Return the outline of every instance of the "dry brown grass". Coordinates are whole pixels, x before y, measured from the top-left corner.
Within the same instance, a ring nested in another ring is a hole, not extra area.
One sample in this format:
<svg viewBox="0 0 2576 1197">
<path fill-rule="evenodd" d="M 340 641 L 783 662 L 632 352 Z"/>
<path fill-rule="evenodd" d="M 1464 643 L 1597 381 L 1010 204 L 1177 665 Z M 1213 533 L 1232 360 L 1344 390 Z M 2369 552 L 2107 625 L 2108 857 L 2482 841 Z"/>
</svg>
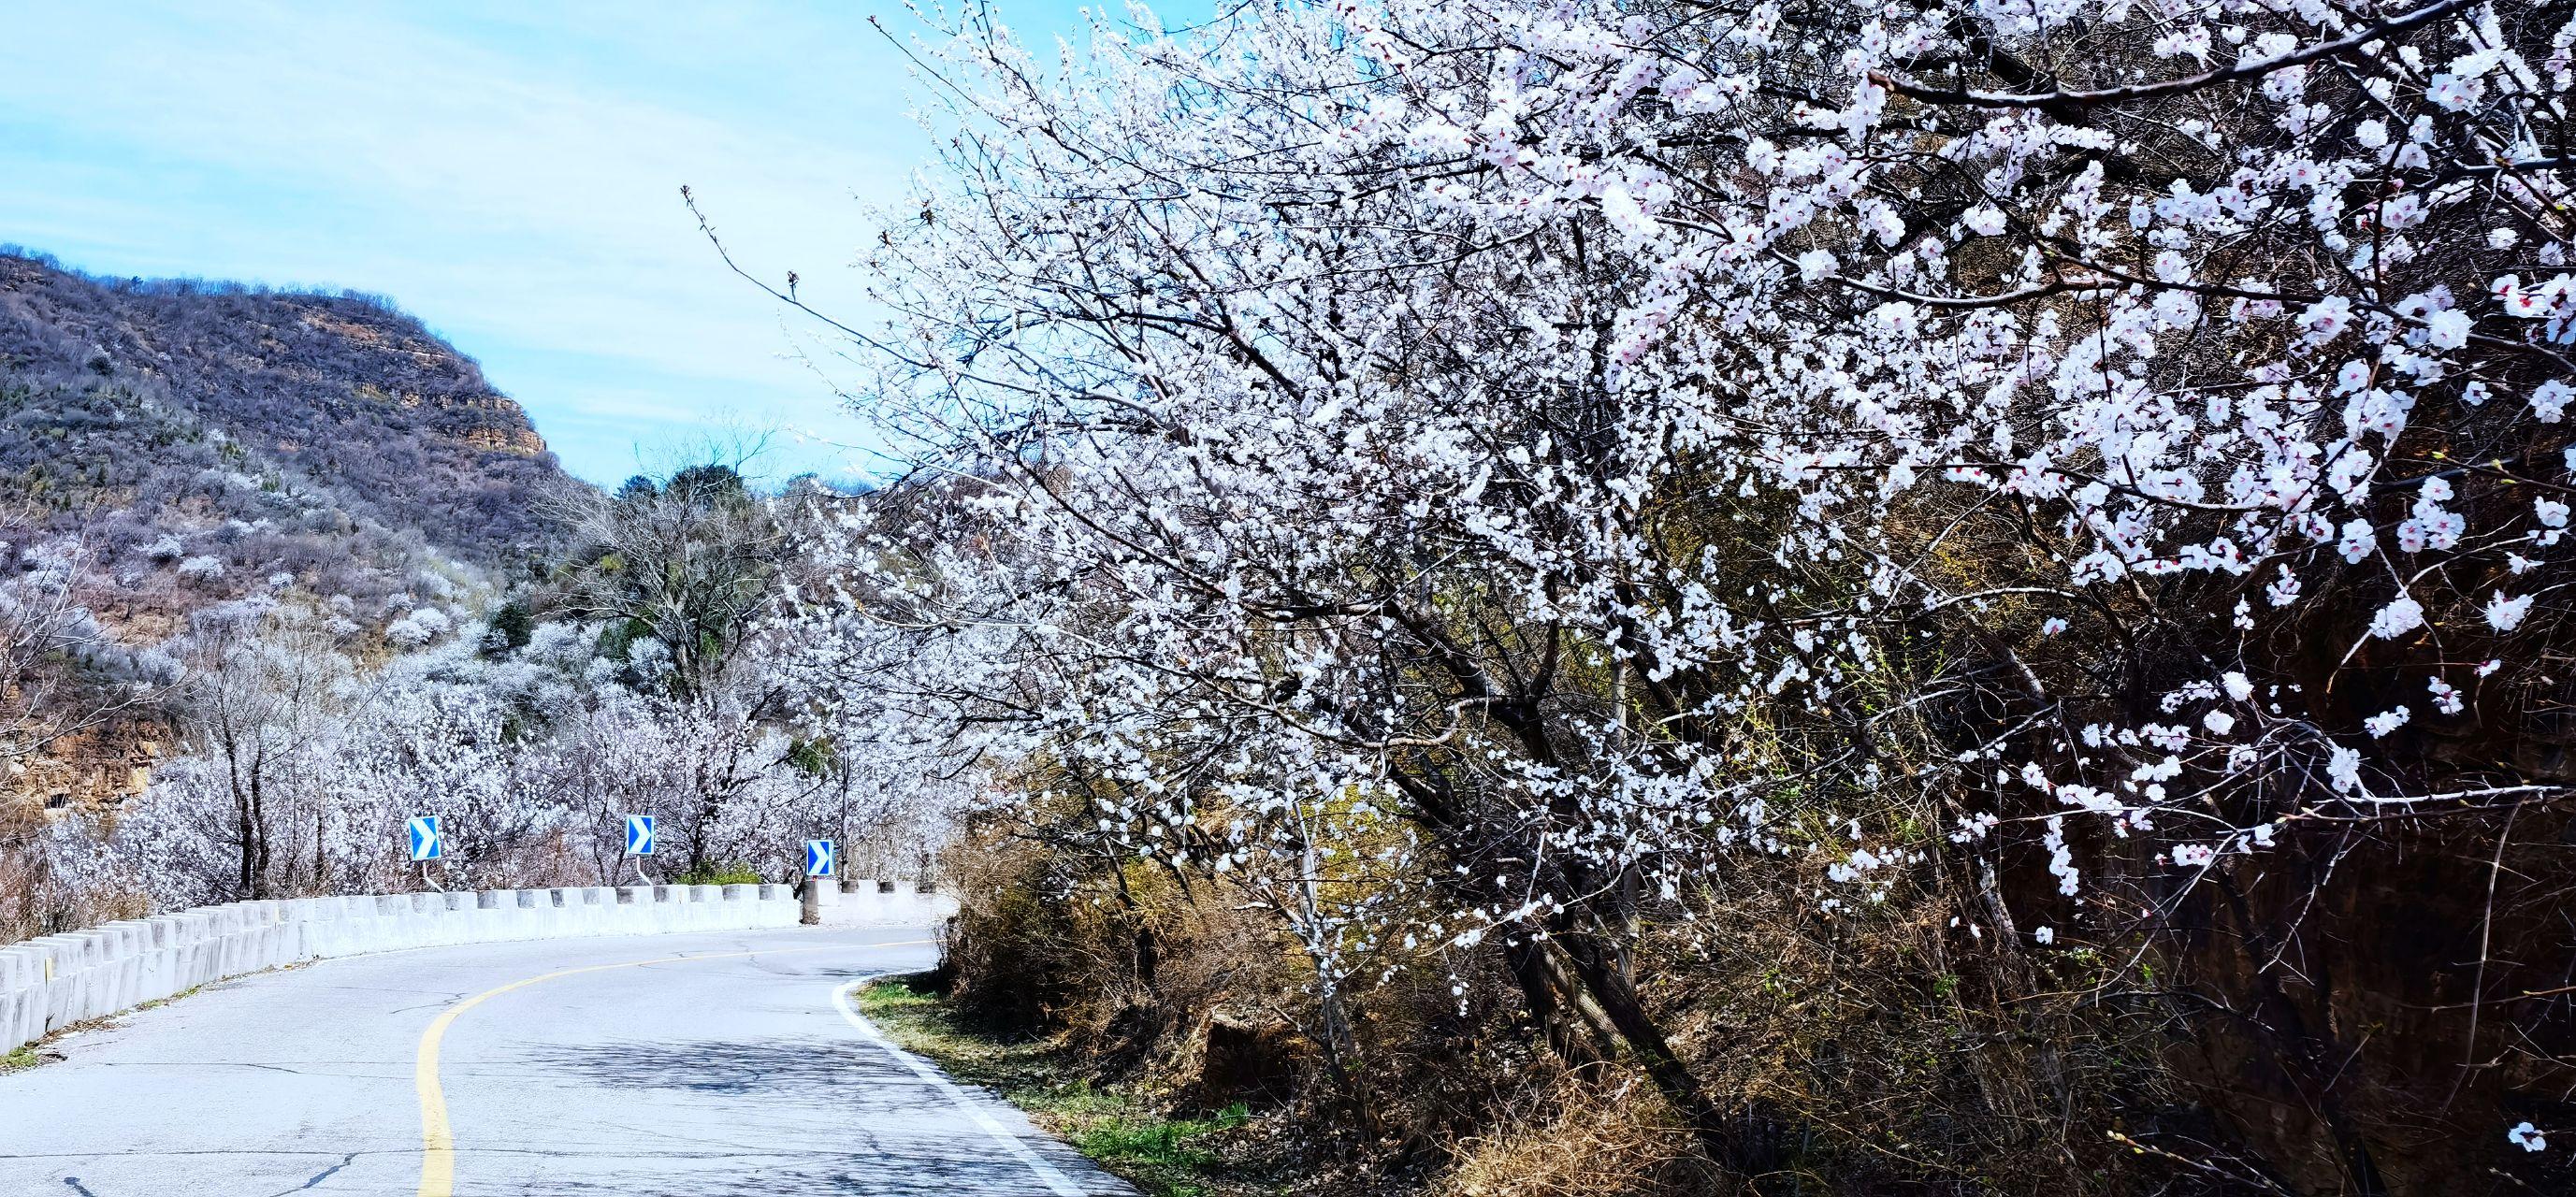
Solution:
<svg viewBox="0 0 2576 1197">
<path fill-rule="evenodd" d="M 72 884 L 42 852 L 47 814 L 31 805 L 0 805 L 0 945 L 149 914 L 149 900 L 141 893 Z"/>
<path fill-rule="evenodd" d="M 1077 877 L 1027 840 L 998 835 L 965 844 L 951 868 L 967 907 L 951 934 L 948 957 L 961 1015 L 1061 1044 L 1087 1079 L 1176 1118 L 1216 1107 L 1194 1093 L 1195 1040 L 1213 1010 L 1241 1020 L 1283 1019 L 1297 1034 L 1279 1105 L 1253 1100 L 1255 1138 L 1281 1128 L 1307 1163 L 1285 1192 L 1430 1192 L 1452 1197 L 1542 1197 L 1583 1194 L 1683 1197 L 1734 1192 L 1631 1062 L 1572 1072 L 1540 1040 L 1498 956 L 1389 956 L 1346 993 L 1353 1025 L 1348 1067 L 1338 1076 L 1320 1045 L 1317 1000 L 1291 943 L 1240 895 L 1199 881 L 1188 891 L 1147 865 Z M 2156 1188 L 2100 1131 L 2114 1125 L 2151 1133 L 2178 1103 L 2158 1060 L 2172 1017 L 2148 998 L 2075 1001 L 2126 958 L 2072 944 L 2036 957 L 1952 920 L 1983 909 L 1973 879 L 1931 857 L 1892 878 L 1885 903 L 1819 912 L 1778 875 L 1796 863 L 1738 860 L 1683 897 L 1694 917 L 1647 924 L 1634 959 L 1641 990 L 1687 1065 L 1722 1106 L 1759 1109 L 1776 1137 L 1780 1171 L 1754 1181 L 1764 1191 L 1839 1197 L 2094 1197 Z"/>
<path fill-rule="evenodd" d="M 1698 1154 L 1691 1136 L 1652 1092 L 1633 1080 L 1601 1085 L 1562 1075 L 1500 1118 L 1495 1132 L 1459 1143 L 1457 1165 L 1433 1189 L 1444 1197 L 1617 1197 L 1728 1192 L 1724 1179 Z"/>
</svg>

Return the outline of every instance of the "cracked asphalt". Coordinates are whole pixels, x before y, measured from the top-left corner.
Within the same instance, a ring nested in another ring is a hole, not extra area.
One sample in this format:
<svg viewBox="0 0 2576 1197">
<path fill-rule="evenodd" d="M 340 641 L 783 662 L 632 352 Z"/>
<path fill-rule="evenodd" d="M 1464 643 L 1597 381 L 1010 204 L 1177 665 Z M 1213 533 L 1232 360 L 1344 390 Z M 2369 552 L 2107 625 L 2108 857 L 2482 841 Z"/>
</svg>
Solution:
<svg viewBox="0 0 2576 1197">
<path fill-rule="evenodd" d="M 479 945 L 350 958 L 233 981 L 56 1044 L 65 1059 L 0 1078 L 0 1195 L 75 1197 L 262 1197 L 426 1193 L 419 1046 L 432 1021 L 463 999 L 542 976 L 463 1012 L 446 1031 L 435 1065 L 454 1139 L 454 1193 L 461 1197 L 514 1194 L 680 1197 L 796 1193 L 939 1197 L 1132 1193 L 988 1095 L 959 1090 L 885 1046 L 835 1008 L 834 991 L 856 978 L 929 966 L 926 931 L 800 929 Z"/>
</svg>

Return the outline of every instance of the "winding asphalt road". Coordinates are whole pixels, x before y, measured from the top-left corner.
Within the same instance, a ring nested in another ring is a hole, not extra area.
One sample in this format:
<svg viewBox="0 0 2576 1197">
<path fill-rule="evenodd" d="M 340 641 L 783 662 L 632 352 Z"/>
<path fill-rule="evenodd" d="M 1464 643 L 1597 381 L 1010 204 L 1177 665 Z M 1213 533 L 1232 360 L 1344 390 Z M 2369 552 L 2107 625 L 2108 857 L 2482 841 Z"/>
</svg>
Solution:
<svg viewBox="0 0 2576 1197">
<path fill-rule="evenodd" d="M 888 1046 L 856 1011 L 849 996 L 865 976 L 927 967 L 933 954 L 922 931 L 804 929 L 544 941 L 443 948 L 335 960 L 226 983 L 56 1045 L 65 1059 L 0 1078 L 0 1194 L 51 1197 L 480 1197 L 506 1194 L 639 1197 L 823 1194 L 917 1197 L 1121 1195 L 1133 1192 L 989 1097 L 957 1088 L 925 1063 Z"/>
</svg>

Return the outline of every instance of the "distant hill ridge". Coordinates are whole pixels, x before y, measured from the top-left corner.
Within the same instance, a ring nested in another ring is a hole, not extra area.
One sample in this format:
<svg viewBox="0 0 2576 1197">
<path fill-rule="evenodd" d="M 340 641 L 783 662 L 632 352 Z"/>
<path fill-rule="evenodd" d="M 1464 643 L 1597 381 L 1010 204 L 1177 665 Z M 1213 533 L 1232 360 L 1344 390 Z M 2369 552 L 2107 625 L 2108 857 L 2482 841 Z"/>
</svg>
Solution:
<svg viewBox="0 0 2576 1197">
<path fill-rule="evenodd" d="M 532 501 L 537 490 L 563 477 L 520 405 L 496 391 L 473 362 L 382 298 L 351 292 L 324 294 L 182 280 L 110 280 L 69 271 L 43 256 L 0 249 L 0 384 L 21 392 L 0 418 L 22 432 L 31 393 L 54 397 L 115 392 L 116 407 L 146 402 L 193 418 L 299 485 L 329 489 L 343 510 L 393 529 L 416 529 L 430 543 L 471 562 L 496 565 L 542 547 L 549 535 Z M 30 457 L 0 445 L 0 473 L 47 465 Z"/>
</svg>

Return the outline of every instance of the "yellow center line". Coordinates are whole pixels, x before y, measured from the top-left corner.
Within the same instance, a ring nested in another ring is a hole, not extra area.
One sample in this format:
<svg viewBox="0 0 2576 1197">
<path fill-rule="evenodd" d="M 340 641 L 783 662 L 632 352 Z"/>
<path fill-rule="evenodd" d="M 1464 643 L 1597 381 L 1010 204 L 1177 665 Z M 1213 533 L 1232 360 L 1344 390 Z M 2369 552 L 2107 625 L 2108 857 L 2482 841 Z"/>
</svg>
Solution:
<svg viewBox="0 0 2576 1197">
<path fill-rule="evenodd" d="M 423 1033 L 416 1052 L 415 1079 L 422 1124 L 423 1157 L 417 1197 L 453 1197 L 455 1138 L 439 1073 L 440 1053 L 446 1032 L 461 1015 L 490 999 L 543 982 L 571 976 L 618 969 L 820 951 L 924 945 L 935 941 L 922 940 L 867 944 L 839 944 L 690 956 L 671 956 L 559 970 L 502 985 L 459 1002 L 438 1016 Z"/>
</svg>

